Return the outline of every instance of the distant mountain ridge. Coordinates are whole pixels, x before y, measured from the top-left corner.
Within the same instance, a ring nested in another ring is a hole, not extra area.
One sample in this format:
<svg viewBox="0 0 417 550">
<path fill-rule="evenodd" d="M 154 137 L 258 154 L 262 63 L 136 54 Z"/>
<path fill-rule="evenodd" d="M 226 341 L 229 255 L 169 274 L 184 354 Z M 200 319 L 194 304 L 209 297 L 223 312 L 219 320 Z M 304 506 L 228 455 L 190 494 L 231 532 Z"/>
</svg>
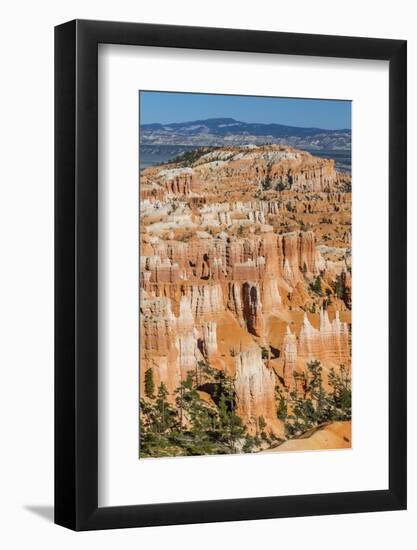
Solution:
<svg viewBox="0 0 417 550">
<path fill-rule="evenodd" d="M 230 145 L 272 143 L 285 143 L 296 147 L 321 150 L 322 149 L 336 150 L 341 149 L 351 149 L 351 129 L 333 130 L 291 126 L 274 123 L 249 123 L 236 120 L 232 118 L 212 118 L 209 119 L 167 124 L 155 123 L 141 125 L 141 145 L 193 145 L 197 146 L 218 145 Z"/>
</svg>

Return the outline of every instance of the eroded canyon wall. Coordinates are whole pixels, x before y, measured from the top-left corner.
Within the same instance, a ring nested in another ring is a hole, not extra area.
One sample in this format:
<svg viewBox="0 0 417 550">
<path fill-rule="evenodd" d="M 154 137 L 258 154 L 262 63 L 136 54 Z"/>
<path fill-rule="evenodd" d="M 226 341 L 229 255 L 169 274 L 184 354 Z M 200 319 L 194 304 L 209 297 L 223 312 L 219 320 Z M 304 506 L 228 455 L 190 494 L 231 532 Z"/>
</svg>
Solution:
<svg viewBox="0 0 417 550">
<path fill-rule="evenodd" d="M 234 379 L 237 411 L 251 434 L 258 432 L 260 416 L 265 420 L 267 430 L 281 437 L 284 429 L 276 414 L 276 387 L 292 388 L 295 371 L 303 375 L 307 362 L 316 359 L 329 366 L 350 365 L 350 318 L 351 296 L 350 260 L 350 177 L 336 173 L 333 160 L 320 159 L 301 151 L 276 145 L 272 146 L 215 149 L 201 155 L 188 167 L 178 163 L 144 170 L 141 176 L 140 255 L 140 309 L 141 381 L 147 368 L 152 368 L 157 383 L 164 382 L 173 401 L 176 389 L 184 378 L 203 364 L 225 372 Z M 343 312 L 345 321 L 341 322 L 339 312 Z"/>
</svg>

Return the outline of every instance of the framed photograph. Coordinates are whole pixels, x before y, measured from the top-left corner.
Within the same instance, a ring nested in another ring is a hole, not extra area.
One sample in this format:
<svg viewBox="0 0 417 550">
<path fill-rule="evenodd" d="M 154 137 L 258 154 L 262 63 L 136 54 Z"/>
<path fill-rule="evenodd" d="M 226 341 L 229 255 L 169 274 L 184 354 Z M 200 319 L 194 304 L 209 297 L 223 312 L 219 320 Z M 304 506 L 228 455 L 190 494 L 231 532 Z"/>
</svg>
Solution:
<svg viewBox="0 0 417 550">
<path fill-rule="evenodd" d="M 55 254 L 56 260 L 55 407 L 55 522 L 75 530 L 86 530 L 406 509 L 406 41 L 394 40 L 76 20 L 55 28 Z"/>
</svg>

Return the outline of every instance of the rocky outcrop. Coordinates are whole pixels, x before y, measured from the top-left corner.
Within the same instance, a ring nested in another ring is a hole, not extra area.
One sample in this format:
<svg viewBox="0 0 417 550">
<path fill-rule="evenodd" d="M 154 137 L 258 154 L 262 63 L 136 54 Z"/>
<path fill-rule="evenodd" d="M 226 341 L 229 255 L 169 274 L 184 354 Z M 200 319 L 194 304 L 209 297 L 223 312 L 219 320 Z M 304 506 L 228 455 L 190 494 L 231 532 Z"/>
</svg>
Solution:
<svg viewBox="0 0 417 550">
<path fill-rule="evenodd" d="M 190 297 L 186 296 L 182 296 L 180 302 L 180 307 L 179 316 L 176 322 L 176 344 L 178 351 L 178 361 L 182 379 L 186 378 L 188 372 L 196 368 L 197 362 L 201 355 L 198 345 L 197 336 L 198 334 L 195 327 L 194 319 Z"/>
<path fill-rule="evenodd" d="M 296 192 L 332 192 L 337 190 L 339 183 L 334 161 L 315 157 L 308 153 L 279 145 L 253 147 L 246 150 L 232 147 L 210 152 L 202 156 L 196 164 L 195 169 L 202 181 L 209 176 L 228 180 L 230 184 L 237 183 L 244 178 L 248 181 L 253 181 L 268 189 L 286 189 Z"/>
<path fill-rule="evenodd" d="M 141 318 L 142 322 L 141 343 L 144 348 L 149 351 L 154 351 L 162 355 L 169 354 L 173 348 L 175 340 L 176 319 L 171 309 L 171 304 L 168 298 L 146 297 L 141 298 Z"/>
<path fill-rule="evenodd" d="M 279 315 L 282 310 L 282 302 L 279 289 L 278 278 L 274 273 L 268 271 L 265 275 L 263 282 L 262 289 L 263 304 L 262 311 L 263 309 L 263 314 L 267 316 L 272 314 Z"/>
<path fill-rule="evenodd" d="M 297 340 L 296 336 L 292 333 L 289 326 L 287 326 L 285 335 L 283 341 L 282 348 L 282 352 L 284 361 L 283 370 L 285 387 L 292 389 L 294 385 L 294 374 L 297 370 L 297 361 L 298 357 L 297 344 Z"/>
<path fill-rule="evenodd" d="M 248 332 L 253 334 L 256 336 L 262 336 L 264 328 L 263 324 L 262 305 L 260 298 L 260 294 L 259 285 L 256 283 L 247 282 L 242 286 L 243 308 L 243 317 L 245 321 Z"/>
<path fill-rule="evenodd" d="M 335 165 L 333 160 L 312 163 L 306 160 L 291 176 L 291 190 L 297 192 L 297 191 L 310 192 L 330 192 L 336 190 L 337 181 L 335 169 Z"/>
<path fill-rule="evenodd" d="M 170 301 L 167 298 L 143 297 L 141 303 L 140 344 L 141 363 L 142 367 L 140 372 L 142 386 L 144 379 L 145 373 L 148 368 L 152 368 L 155 382 L 158 386 L 163 381 L 171 394 L 181 382 L 181 372 L 178 353 L 178 337 L 176 333 L 176 316 L 172 313 Z M 142 297 L 146 292 L 142 291 Z"/>
<path fill-rule="evenodd" d="M 221 285 L 217 284 L 213 284 L 211 285 L 193 285 L 188 288 L 190 299 L 191 309 L 196 320 L 215 316 L 223 311 L 224 307 L 223 302 L 223 294 Z"/>
<path fill-rule="evenodd" d="M 287 385 L 300 360 L 305 365 L 308 361 L 319 360 L 334 365 L 349 364 L 350 358 L 349 328 L 347 323 L 341 322 L 338 310 L 335 313 L 335 318 L 330 322 L 327 311 L 320 310 L 320 324 L 318 329 L 313 326 L 308 318 L 307 314 L 304 314 L 304 318 L 297 341 L 296 337 L 288 327 L 283 342 L 284 368 L 284 375 Z"/>
<path fill-rule="evenodd" d="M 283 435 L 283 425 L 277 418 L 276 413 L 275 390 L 275 376 L 273 370 L 265 366 L 262 359 L 260 348 L 252 348 L 238 354 L 235 358 L 236 370 L 236 378 L 235 387 L 237 402 L 237 413 L 243 420 L 248 428 L 249 432 L 253 435 L 260 433 L 260 416 L 265 421 L 267 430 L 277 435 Z"/>
<path fill-rule="evenodd" d="M 165 200 L 166 194 L 166 190 L 161 186 L 157 184 L 150 182 L 148 183 L 144 181 L 141 185 L 140 190 L 140 200 L 143 201 L 148 200 L 152 202 L 157 200 L 161 201 Z"/>
<path fill-rule="evenodd" d="M 278 240 L 278 256 L 282 274 L 284 278 L 291 286 L 295 286 L 299 280 L 306 275 L 310 277 L 318 274 L 325 269 L 325 265 L 320 253 L 317 249 L 314 234 L 311 230 L 307 232 L 290 233 L 280 236 Z"/>
<path fill-rule="evenodd" d="M 307 314 L 304 314 L 304 318 L 299 337 L 298 355 L 307 361 L 321 358 L 326 351 L 323 345 L 321 330 L 318 330 L 313 327 L 308 318 Z"/>
<path fill-rule="evenodd" d="M 217 323 L 214 321 L 209 321 L 203 325 L 202 329 L 201 344 L 202 352 L 206 360 L 210 361 L 210 359 L 218 353 L 217 338 Z"/>
<path fill-rule="evenodd" d="M 293 232 L 277 236 L 271 232 L 255 238 L 236 239 L 226 242 L 222 239 L 204 238 L 187 242 L 155 240 L 147 245 L 152 251 L 152 255 L 141 256 L 141 275 L 146 289 L 153 283 L 180 283 L 185 281 L 196 282 L 200 285 L 205 285 L 204 281 L 230 281 L 244 283 L 252 281 L 263 283 L 263 291 L 267 296 L 265 302 L 272 300 L 271 309 L 279 307 L 280 301 L 278 286 L 280 277 L 293 287 L 306 275 L 310 277 L 326 270 L 326 264 L 317 248 L 313 232 L 307 232 Z"/>
<path fill-rule="evenodd" d="M 191 194 L 193 190 L 193 179 L 194 175 L 192 170 L 189 168 L 174 168 L 160 171 L 158 174 L 159 178 L 163 181 L 164 186 L 169 195 L 174 196 L 186 196 Z"/>
<path fill-rule="evenodd" d="M 324 353 L 322 356 L 324 361 L 328 360 L 337 364 L 347 364 L 350 360 L 349 328 L 347 324 L 340 321 L 339 311 L 336 310 L 335 317 L 330 323 L 327 311 L 320 311 L 320 330 L 319 328 Z"/>
</svg>

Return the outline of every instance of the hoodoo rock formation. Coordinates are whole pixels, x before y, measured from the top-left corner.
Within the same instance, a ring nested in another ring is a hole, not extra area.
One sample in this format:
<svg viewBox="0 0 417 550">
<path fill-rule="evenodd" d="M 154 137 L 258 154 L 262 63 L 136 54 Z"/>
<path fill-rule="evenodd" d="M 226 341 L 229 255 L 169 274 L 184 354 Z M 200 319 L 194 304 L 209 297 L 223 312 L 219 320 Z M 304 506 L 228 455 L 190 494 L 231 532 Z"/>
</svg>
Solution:
<svg viewBox="0 0 417 550">
<path fill-rule="evenodd" d="M 292 389 L 294 384 L 294 373 L 296 372 L 297 366 L 298 351 L 297 346 L 297 340 L 296 336 L 292 333 L 288 325 L 283 339 L 282 348 L 284 362 L 283 367 L 284 381 L 286 386 Z"/>
<path fill-rule="evenodd" d="M 169 401 L 174 404 L 178 394 L 176 390 L 188 375 L 203 367 L 224 373 L 234 381 L 236 412 L 251 435 L 256 436 L 262 431 L 284 439 L 283 423 L 277 416 L 277 391 L 299 391 L 294 379 L 306 376 L 309 361 L 321 361 L 325 377 L 330 369 L 351 368 L 350 328 L 351 318 L 351 211 L 350 176 L 336 172 L 334 161 L 315 157 L 309 153 L 281 145 L 249 146 L 206 149 L 195 152 L 193 157 L 145 169 L 140 175 L 140 348 L 141 391 L 143 396 L 146 371 L 151 368 L 157 385 L 163 382 L 167 388 Z M 208 379 L 198 390 L 210 405 L 214 407 Z"/>
<path fill-rule="evenodd" d="M 349 331 L 347 323 L 342 323 L 339 318 L 339 312 L 336 311 L 334 320 L 330 323 L 327 311 L 320 310 L 320 324 L 319 329 L 315 329 L 311 324 L 308 318 L 307 314 L 305 314 L 299 337 L 299 343 L 297 349 L 297 355 L 307 361 L 312 360 L 317 360 L 333 362 L 337 365 L 349 363 L 350 359 Z"/>
<path fill-rule="evenodd" d="M 256 434 L 261 429 L 259 425 L 259 419 L 262 418 L 269 427 L 278 435 L 283 435 L 283 424 L 277 418 L 276 412 L 275 389 L 275 376 L 273 370 L 265 366 L 261 356 L 261 350 L 258 348 L 251 348 L 241 352 L 235 357 L 236 369 L 236 380 L 237 410 L 238 415 L 242 418 L 251 434 Z"/>
</svg>

